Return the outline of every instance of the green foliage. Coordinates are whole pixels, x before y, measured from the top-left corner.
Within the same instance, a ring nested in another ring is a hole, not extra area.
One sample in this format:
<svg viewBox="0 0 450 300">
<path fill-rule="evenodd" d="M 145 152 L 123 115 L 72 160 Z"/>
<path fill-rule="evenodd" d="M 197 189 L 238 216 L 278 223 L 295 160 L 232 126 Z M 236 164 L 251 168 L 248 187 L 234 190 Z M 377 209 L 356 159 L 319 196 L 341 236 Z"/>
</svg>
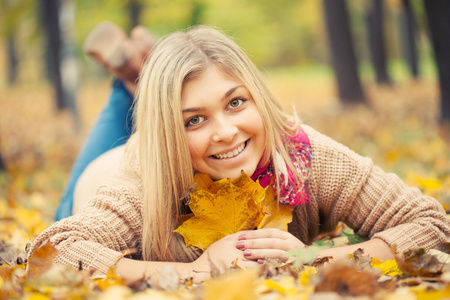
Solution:
<svg viewBox="0 0 450 300">
<path fill-rule="evenodd" d="M 367 238 L 362 237 L 355 234 L 354 233 L 352 229 L 348 228 L 347 228 L 342 232 L 343 236 L 346 236 L 350 244 L 351 245 L 361 243 L 367 240 Z"/>
</svg>

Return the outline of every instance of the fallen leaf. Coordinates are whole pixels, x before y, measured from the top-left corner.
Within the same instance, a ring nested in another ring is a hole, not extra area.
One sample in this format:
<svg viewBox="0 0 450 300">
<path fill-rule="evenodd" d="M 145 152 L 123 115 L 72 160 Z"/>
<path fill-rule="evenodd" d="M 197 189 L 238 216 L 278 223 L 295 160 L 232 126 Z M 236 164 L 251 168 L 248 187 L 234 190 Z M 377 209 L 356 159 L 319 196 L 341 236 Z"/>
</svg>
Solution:
<svg viewBox="0 0 450 300">
<path fill-rule="evenodd" d="M 445 253 L 450 254 L 450 242 L 446 242 L 448 243 L 442 243 L 436 247 L 436 250 L 438 250 Z"/>
<path fill-rule="evenodd" d="M 123 279 L 115 274 L 115 268 L 110 268 L 108 270 L 105 278 L 102 278 L 94 279 L 97 285 L 101 290 L 105 290 L 110 287 L 113 286 L 119 285 L 123 285 L 124 281 Z"/>
<path fill-rule="evenodd" d="M 357 244 L 361 243 L 367 240 L 367 238 L 362 237 L 358 235 L 354 234 L 353 230 L 349 228 L 347 228 L 342 232 L 343 236 L 347 237 L 348 241 L 350 245 Z"/>
<path fill-rule="evenodd" d="M 317 274 L 317 269 L 314 267 L 308 266 L 304 266 L 303 269 L 304 269 L 301 273 L 299 282 L 300 282 L 301 285 L 305 286 L 309 284 L 310 282 L 311 277 L 316 276 Z"/>
<path fill-rule="evenodd" d="M 200 299 L 211 300 L 221 300 L 230 299 L 239 300 L 256 299 L 255 286 L 255 280 L 257 277 L 254 269 L 249 269 L 245 270 L 239 270 L 232 272 L 214 280 L 204 282 L 204 296 Z"/>
<path fill-rule="evenodd" d="M 382 262 L 382 261 L 372 257 L 372 261 L 371 266 L 377 269 L 381 270 L 382 275 L 385 275 L 393 277 L 402 275 L 404 273 L 403 272 L 399 267 L 395 259 L 386 260 Z"/>
<path fill-rule="evenodd" d="M 51 243 L 47 243 L 42 246 L 35 250 L 35 251 L 30 258 L 28 263 L 28 267 L 27 278 L 29 279 L 37 277 L 41 275 L 47 271 L 51 267 L 53 263 L 53 259 L 58 255 L 58 251 Z"/>
<path fill-rule="evenodd" d="M 343 296 L 373 296 L 381 288 L 377 282 L 378 276 L 370 272 L 359 270 L 356 266 L 346 263 L 340 262 L 327 266 L 321 271 L 319 283 L 316 285 L 315 292 L 335 292 Z"/>
<path fill-rule="evenodd" d="M 442 272 L 443 268 L 445 264 L 439 261 L 436 255 L 430 254 L 426 249 L 417 247 L 403 252 L 402 254 L 396 254 L 395 257 L 398 265 L 403 272 L 411 276 L 415 276 L 432 277 L 439 276 Z"/>
<path fill-rule="evenodd" d="M 350 255 L 350 258 L 354 260 L 355 265 L 360 269 L 368 269 L 366 268 L 370 266 L 372 260 L 371 259 L 369 256 L 364 254 L 364 250 L 362 248 L 358 248 L 357 250 L 353 252 L 354 253 Z"/>
</svg>

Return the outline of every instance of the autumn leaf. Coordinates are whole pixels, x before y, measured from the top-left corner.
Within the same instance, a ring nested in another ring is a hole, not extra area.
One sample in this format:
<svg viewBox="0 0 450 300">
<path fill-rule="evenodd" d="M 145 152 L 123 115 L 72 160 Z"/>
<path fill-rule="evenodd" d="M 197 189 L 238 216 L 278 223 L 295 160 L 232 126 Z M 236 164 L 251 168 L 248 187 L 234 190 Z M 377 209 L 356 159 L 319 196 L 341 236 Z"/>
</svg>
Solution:
<svg viewBox="0 0 450 300">
<path fill-rule="evenodd" d="M 210 281 L 204 283 L 204 294 L 202 298 L 206 300 L 231 299 L 240 299 L 244 300 L 249 299 L 256 299 L 255 282 L 257 276 L 254 269 L 247 269 L 247 270 L 243 270 L 232 272 L 220 278 Z"/>
<path fill-rule="evenodd" d="M 377 281 L 378 276 L 367 271 L 359 270 L 355 265 L 340 262 L 326 266 L 321 273 L 319 281 L 315 288 L 315 292 L 335 292 L 343 296 L 373 296 L 376 292 L 380 290 L 380 286 Z"/>
<path fill-rule="evenodd" d="M 118 277 L 115 273 L 115 268 L 111 268 L 107 270 L 106 278 L 99 278 L 94 280 L 97 284 L 97 285 L 101 290 L 105 290 L 111 286 L 119 285 L 123 285 L 124 281 L 121 277 Z"/>
<path fill-rule="evenodd" d="M 265 189 L 255 182 L 242 172 L 241 176 L 236 179 L 225 179 L 214 182 L 201 174 L 196 174 L 194 180 L 198 186 L 195 191 L 191 194 L 190 207 L 194 215 L 175 230 L 175 232 L 180 233 L 184 238 L 187 246 L 194 246 L 204 251 L 208 247 L 216 241 L 228 235 L 243 230 L 254 229 L 261 221 L 264 215 L 264 208 L 258 204 L 262 202 L 265 195 Z"/>
<path fill-rule="evenodd" d="M 53 263 L 53 259 L 58 255 L 58 251 L 51 243 L 47 243 L 42 246 L 35 250 L 35 251 L 30 258 L 28 264 L 28 269 L 27 278 L 29 279 L 37 277 L 41 275 L 47 271 L 51 267 Z"/>
<path fill-rule="evenodd" d="M 294 206 L 288 205 L 283 205 L 278 202 L 274 200 L 274 194 L 273 189 L 269 186 L 266 191 L 266 195 L 262 201 L 261 205 L 265 207 L 266 214 L 265 215 L 260 223 L 257 227 L 258 229 L 265 228 L 275 228 L 286 231 L 288 230 L 288 223 L 292 222 L 292 215 Z"/>
<path fill-rule="evenodd" d="M 393 277 L 402 275 L 404 273 L 403 272 L 399 267 L 395 259 L 391 259 L 383 261 L 380 260 L 375 258 L 372 258 L 371 266 L 374 268 L 381 270 L 382 274 L 385 275 Z"/>
<path fill-rule="evenodd" d="M 422 248 L 416 247 L 403 252 L 402 254 L 396 254 L 395 257 L 398 265 L 403 272 L 411 276 L 435 277 L 441 275 L 444 263 L 440 262 L 438 256 L 432 253 L 429 253 L 426 249 Z M 394 248 L 394 254 L 395 252 L 395 245 Z"/>
</svg>

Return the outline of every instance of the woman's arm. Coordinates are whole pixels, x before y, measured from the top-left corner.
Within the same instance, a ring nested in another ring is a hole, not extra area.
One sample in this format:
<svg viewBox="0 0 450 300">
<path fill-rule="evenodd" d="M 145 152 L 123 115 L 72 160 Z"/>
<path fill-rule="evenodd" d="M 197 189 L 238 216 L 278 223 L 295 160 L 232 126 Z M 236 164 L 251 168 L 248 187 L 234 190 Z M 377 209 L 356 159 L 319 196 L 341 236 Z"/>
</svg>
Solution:
<svg viewBox="0 0 450 300">
<path fill-rule="evenodd" d="M 318 222 L 321 231 L 332 231 L 341 220 L 354 230 L 355 234 L 372 239 L 376 238 L 381 240 L 390 246 L 396 244 L 396 251 L 400 253 L 412 247 L 419 247 L 432 248 L 450 239 L 450 222 L 447 218 L 442 206 L 433 198 L 423 195 L 419 189 L 407 186 L 396 174 L 384 172 L 381 168 L 374 165 L 370 159 L 360 156 L 353 151 L 308 127 L 306 131 L 311 141 L 314 157 L 311 164 L 311 172 L 309 180 L 309 188 L 316 206 L 315 210 L 319 218 Z"/>
<path fill-rule="evenodd" d="M 200 282 L 211 278 L 212 268 L 217 272 L 222 273 L 232 266 L 233 263 L 242 268 L 254 267 L 257 266 L 256 261 L 244 256 L 244 253 L 235 247 L 241 233 L 235 233 L 227 236 L 209 246 L 205 252 L 198 258 L 194 261 L 189 263 L 173 262 L 163 262 L 141 261 L 133 260 L 125 258 L 121 258 L 116 265 L 116 273 L 126 280 L 126 284 L 131 284 L 144 278 L 150 281 L 153 285 L 157 286 L 161 275 L 165 267 L 169 266 L 175 269 L 181 279 L 192 277 L 194 282 Z"/>
<path fill-rule="evenodd" d="M 236 244 L 236 248 L 241 250 L 246 258 L 263 262 L 265 258 L 279 259 L 286 262 L 289 258 L 287 252 L 306 247 L 303 243 L 291 234 L 282 230 L 270 228 L 265 228 L 260 230 L 248 231 L 243 231 L 239 233 L 239 240 Z M 316 257 L 332 256 L 333 260 L 348 259 L 348 255 L 361 248 L 363 249 L 365 254 L 383 260 L 392 259 L 394 256 L 389 245 L 383 241 L 375 238 L 361 243 L 338 247 L 329 248 L 322 250 L 317 253 Z"/>
<path fill-rule="evenodd" d="M 424 195 L 416 188 L 409 187 L 395 174 L 387 173 L 374 165 L 370 159 L 362 157 L 344 146 L 308 127 L 304 126 L 312 145 L 313 153 L 308 188 L 313 202 L 299 206 L 294 211 L 294 217 L 289 229 L 296 237 L 309 244 L 319 233 L 333 231 L 341 220 L 359 235 L 372 239 L 360 244 L 322 250 L 319 255 L 330 255 L 335 258 L 344 257 L 362 247 L 366 253 L 380 259 L 392 258 L 391 246 L 396 244 L 398 254 L 414 246 L 432 248 L 450 239 L 450 223 L 441 205 L 434 199 Z M 247 240 L 237 246 L 245 251 L 250 250 L 251 254 L 248 258 L 255 259 L 269 257 L 286 259 L 285 252 L 303 246 L 287 233 L 279 233 L 273 236 L 259 230 L 247 234 Z"/>
</svg>

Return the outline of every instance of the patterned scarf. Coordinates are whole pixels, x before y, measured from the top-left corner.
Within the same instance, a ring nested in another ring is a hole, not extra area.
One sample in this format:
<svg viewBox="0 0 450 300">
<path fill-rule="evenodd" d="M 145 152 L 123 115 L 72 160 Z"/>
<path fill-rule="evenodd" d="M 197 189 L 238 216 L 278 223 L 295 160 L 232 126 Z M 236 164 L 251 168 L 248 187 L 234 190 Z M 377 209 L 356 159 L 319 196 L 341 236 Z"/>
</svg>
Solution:
<svg viewBox="0 0 450 300">
<path fill-rule="evenodd" d="M 295 176 L 294 172 L 286 166 L 286 172 L 278 171 L 280 181 L 279 186 L 280 190 L 277 192 L 277 184 L 274 179 L 272 187 L 276 195 L 279 194 L 279 200 L 281 204 L 298 205 L 310 202 L 311 198 L 305 188 L 305 182 L 308 176 L 310 168 L 312 155 L 312 151 L 309 139 L 306 133 L 300 127 L 295 136 L 289 137 L 287 141 L 285 141 L 285 145 L 293 165 L 300 176 Z M 264 166 L 258 167 L 251 177 L 255 182 L 258 178 L 261 186 L 265 188 L 270 184 L 272 178 L 275 178 L 275 171 L 273 161 L 271 160 Z M 284 163 L 279 152 L 274 155 L 278 162 Z M 286 180 L 286 174 L 289 179 Z"/>
</svg>

